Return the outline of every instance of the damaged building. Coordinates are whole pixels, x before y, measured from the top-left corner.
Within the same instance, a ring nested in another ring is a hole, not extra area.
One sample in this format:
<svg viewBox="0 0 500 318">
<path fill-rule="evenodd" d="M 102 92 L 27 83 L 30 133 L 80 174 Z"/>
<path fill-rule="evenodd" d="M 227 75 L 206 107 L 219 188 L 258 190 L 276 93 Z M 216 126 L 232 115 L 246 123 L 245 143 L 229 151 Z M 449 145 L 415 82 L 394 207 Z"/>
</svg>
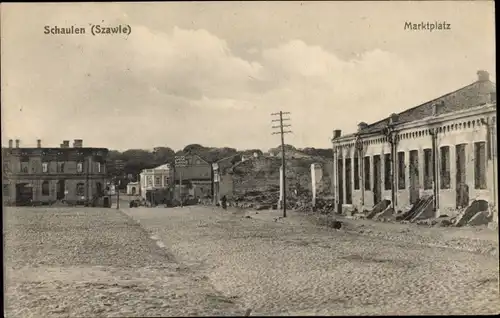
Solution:
<svg viewBox="0 0 500 318">
<path fill-rule="evenodd" d="M 342 136 L 341 130 L 335 130 L 332 141 L 334 156 L 334 189 L 337 214 L 346 209 L 361 211 L 383 210 L 390 207 L 393 212 L 413 210 L 413 219 L 431 218 L 457 213 L 475 202 L 481 201 L 490 206 L 491 219 L 498 223 L 497 203 L 498 203 L 496 131 L 496 84 L 490 81 L 488 71 L 477 71 L 477 81 L 455 91 L 372 124 L 360 123 L 356 133 Z"/>
<path fill-rule="evenodd" d="M 69 140 L 65 140 L 59 147 L 42 147 L 41 140 L 37 140 L 37 147 L 20 147 L 20 140 L 16 140 L 13 147 L 13 140 L 9 140 L 9 147 L 3 149 L 2 159 L 3 163 L 3 205 L 26 205 L 53 204 L 57 202 L 72 204 L 89 204 L 109 207 L 111 202 L 106 192 L 105 185 L 107 181 L 106 170 L 106 158 L 109 150 L 105 148 L 97 148 L 83 147 L 83 140 L 75 139 L 72 148 Z"/>
</svg>

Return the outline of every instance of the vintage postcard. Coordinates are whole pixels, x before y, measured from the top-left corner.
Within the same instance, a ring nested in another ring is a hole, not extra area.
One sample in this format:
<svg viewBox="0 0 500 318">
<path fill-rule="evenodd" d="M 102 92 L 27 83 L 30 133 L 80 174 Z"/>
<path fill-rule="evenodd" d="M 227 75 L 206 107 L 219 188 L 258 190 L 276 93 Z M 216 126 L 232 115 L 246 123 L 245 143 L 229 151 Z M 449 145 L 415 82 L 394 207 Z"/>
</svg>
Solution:
<svg viewBox="0 0 500 318">
<path fill-rule="evenodd" d="M 500 314 L 498 246 L 498 171 L 497 158 L 495 18 L 493 1 L 206 1 L 202 2 L 100 3 L 1 3 L 1 109 L 5 317 L 128 317 L 362 315 Z"/>
</svg>

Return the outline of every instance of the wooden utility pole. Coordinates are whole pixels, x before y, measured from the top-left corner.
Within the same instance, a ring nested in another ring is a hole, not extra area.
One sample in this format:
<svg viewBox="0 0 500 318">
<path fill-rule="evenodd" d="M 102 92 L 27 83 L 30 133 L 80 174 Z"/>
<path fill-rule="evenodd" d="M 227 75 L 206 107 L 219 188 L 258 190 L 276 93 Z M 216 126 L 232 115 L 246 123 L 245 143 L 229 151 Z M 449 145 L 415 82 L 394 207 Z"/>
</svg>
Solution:
<svg viewBox="0 0 500 318">
<path fill-rule="evenodd" d="M 121 184 L 121 180 L 117 177 L 120 176 L 120 178 L 123 174 L 123 170 L 125 166 L 123 162 L 121 160 L 116 163 L 115 161 L 115 167 L 119 172 L 120 173 L 115 172 L 116 174 L 115 179 L 114 177 L 115 182 L 112 182 L 115 184 L 115 188 L 117 199 L 117 209 L 119 209 L 119 185 Z"/>
<path fill-rule="evenodd" d="M 282 195 L 283 217 L 286 217 L 286 208 L 287 204 L 286 197 L 287 197 L 286 192 L 286 167 L 285 154 L 285 150 L 284 133 L 292 133 L 289 130 L 285 131 L 283 127 L 288 127 L 292 126 L 283 124 L 284 121 L 289 121 L 289 118 L 283 118 L 283 115 L 290 114 L 290 112 L 285 112 L 281 111 L 278 113 L 274 113 L 270 115 L 275 116 L 279 115 L 279 119 L 273 120 L 271 122 L 279 122 L 279 126 L 273 126 L 272 129 L 280 128 L 279 132 L 273 132 L 272 134 L 281 134 L 281 143 L 282 165 L 282 181 L 281 179 L 282 187 Z"/>
<path fill-rule="evenodd" d="M 119 187 L 120 180 L 118 180 L 117 184 L 118 186 L 115 186 L 115 190 L 117 195 L 117 209 L 119 209 Z"/>
<path fill-rule="evenodd" d="M 179 170 L 180 187 L 179 189 L 180 193 L 180 206 L 182 209 L 183 205 L 183 187 L 182 174 L 182 170 Z"/>
</svg>

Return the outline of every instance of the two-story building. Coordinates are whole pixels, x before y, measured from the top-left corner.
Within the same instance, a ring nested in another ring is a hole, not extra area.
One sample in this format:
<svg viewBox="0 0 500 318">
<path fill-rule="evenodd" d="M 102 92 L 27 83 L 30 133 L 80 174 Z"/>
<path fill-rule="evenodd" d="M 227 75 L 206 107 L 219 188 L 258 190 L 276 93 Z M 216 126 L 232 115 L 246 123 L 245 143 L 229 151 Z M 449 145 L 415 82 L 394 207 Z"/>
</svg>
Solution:
<svg viewBox="0 0 500 318">
<path fill-rule="evenodd" d="M 212 169 L 212 164 L 198 155 L 194 154 L 184 155 L 187 164 L 183 167 L 174 167 L 174 181 L 178 189 L 182 179 L 182 194 L 183 198 L 190 196 L 196 198 L 202 198 L 213 195 L 213 187 L 212 180 L 213 176 Z M 176 196 L 178 195 L 179 191 L 176 191 Z"/>
<path fill-rule="evenodd" d="M 105 195 L 106 173 L 106 159 L 109 149 L 83 147 L 83 140 L 76 139 L 71 148 L 68 140 L 63 141 L 60 148 L 48 147 L 42 147 L 41 140 L 37 140 L 37 148 L 30 148 L 20 147 L 20 140 L 15 140 L 16 144 L 13 148 L 13 141 L 9 139 L 9 147 L 3 149 L 3 204 L 8 205 L 41 204 L 49 204 L 59 201 L 71 204 L 82 203 L 86 204 Z"/>
<path fill-rule="evenodd" d="M 147 191 L 158 189 L 164 189 L 168 188 L 172 185 L 173 175 L 173 170 L 170 164 L 167 163 L 160 166 L 150 169 L 144 169 L 140 174 L 140 193 L 145 199 Z"/>
<path fill-rule="evenodd" d="M 145 199 L 153 203 L 158 204 L 162 202 L 167 200 L 171 200 L 173 193 L 173 169 L 171 164 L 167 163 L 160 166 L 150 169 L 144 169 L 140 174 L 139 180 L 140 186 L 140 195 Z"/>
<path fill-rule="evenodd" d="M 372 124 L 360 123 L 356 133 L 343 136 L 339 130 L 334 131 L 333 143 L 335 176 L 334 185 L 338 213 L 346 205 L 353 207 L 360 211 L 373 206 L 385 199 L 397 211 L 403 207 L 416 204 L 423 198 L 430 198 L 435 216 L 442 214 L 452 214 L 460 208 L 466 207 L 474 200 L 486 200 L 491 206 L 498 207 L 496 117 L 496 85 L 489 80 L 489 74 L 485 71 L 478 71 L 478 81 L 455 91 Z M 498 222 L 498 213 L 494 213 L 493 220 Z"/>
</svg>

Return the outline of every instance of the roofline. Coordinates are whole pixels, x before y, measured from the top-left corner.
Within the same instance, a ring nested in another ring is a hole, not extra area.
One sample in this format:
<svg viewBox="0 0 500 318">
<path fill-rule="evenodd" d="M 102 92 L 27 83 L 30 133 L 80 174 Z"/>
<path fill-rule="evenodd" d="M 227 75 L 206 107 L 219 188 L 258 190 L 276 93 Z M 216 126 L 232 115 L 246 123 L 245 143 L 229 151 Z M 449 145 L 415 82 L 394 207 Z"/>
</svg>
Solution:
<svg viewBox="0 0 500 318">
<path fill-rule="evenodd" d="M 494 103 L 489 103 L 478 106 L 471 108 L 466 109 L 443 114 L 436 116 L 429 116 L 418 120 L 397 124 L 394 126 L 395 130 L 401 130 L 415 128 L 424 125 L 430 125 L 448 120 L 452 120 L 459 119 L 464 117 L 478 115 L 482 113 L 491 112 L 496 112 L 496 102 Z M 336 139 L 332 139 L 332 144 L 339 143 L 346 141 L 350 141 L 355 138 L 359 136 L 367 137 L 380 135 L 380 130 L 367 133 L 353 133 L 348 135 L 342 136 Z"/>
<path fill-rule="evenodd" d="M 462 90 L 470 87 L 478 83 L 489 82 L 495 85 L 497 85 L 495 83 L 489 80 L 487 81 L 475 81 L 472 83 L 457 89 L 453 91 L 435 98 L 422 103 L 416 106 L 407 109 L 397 114 L 400 115 L 408 111 L 413 110 L 417 108 L 436 101 L 442 98 L 449 96 Z M 389 118 L 390 117 L 386 117 L 382 119 L 369 125 L 365 129 L 369 128 L 377 124 L 381 123 Z"/>
<path fill-rule="evenodd" d="M 41 150 L 61 150 L 65 151 L 74 150 L 93 150 L 110 151 L 109 148 L 93 147 L 69 147 L 65 148 L 59 147 L 11 147 L 2 147 L 2 149 L 9 150 L 32 150 L 36 149 Z"/>
</svg>

